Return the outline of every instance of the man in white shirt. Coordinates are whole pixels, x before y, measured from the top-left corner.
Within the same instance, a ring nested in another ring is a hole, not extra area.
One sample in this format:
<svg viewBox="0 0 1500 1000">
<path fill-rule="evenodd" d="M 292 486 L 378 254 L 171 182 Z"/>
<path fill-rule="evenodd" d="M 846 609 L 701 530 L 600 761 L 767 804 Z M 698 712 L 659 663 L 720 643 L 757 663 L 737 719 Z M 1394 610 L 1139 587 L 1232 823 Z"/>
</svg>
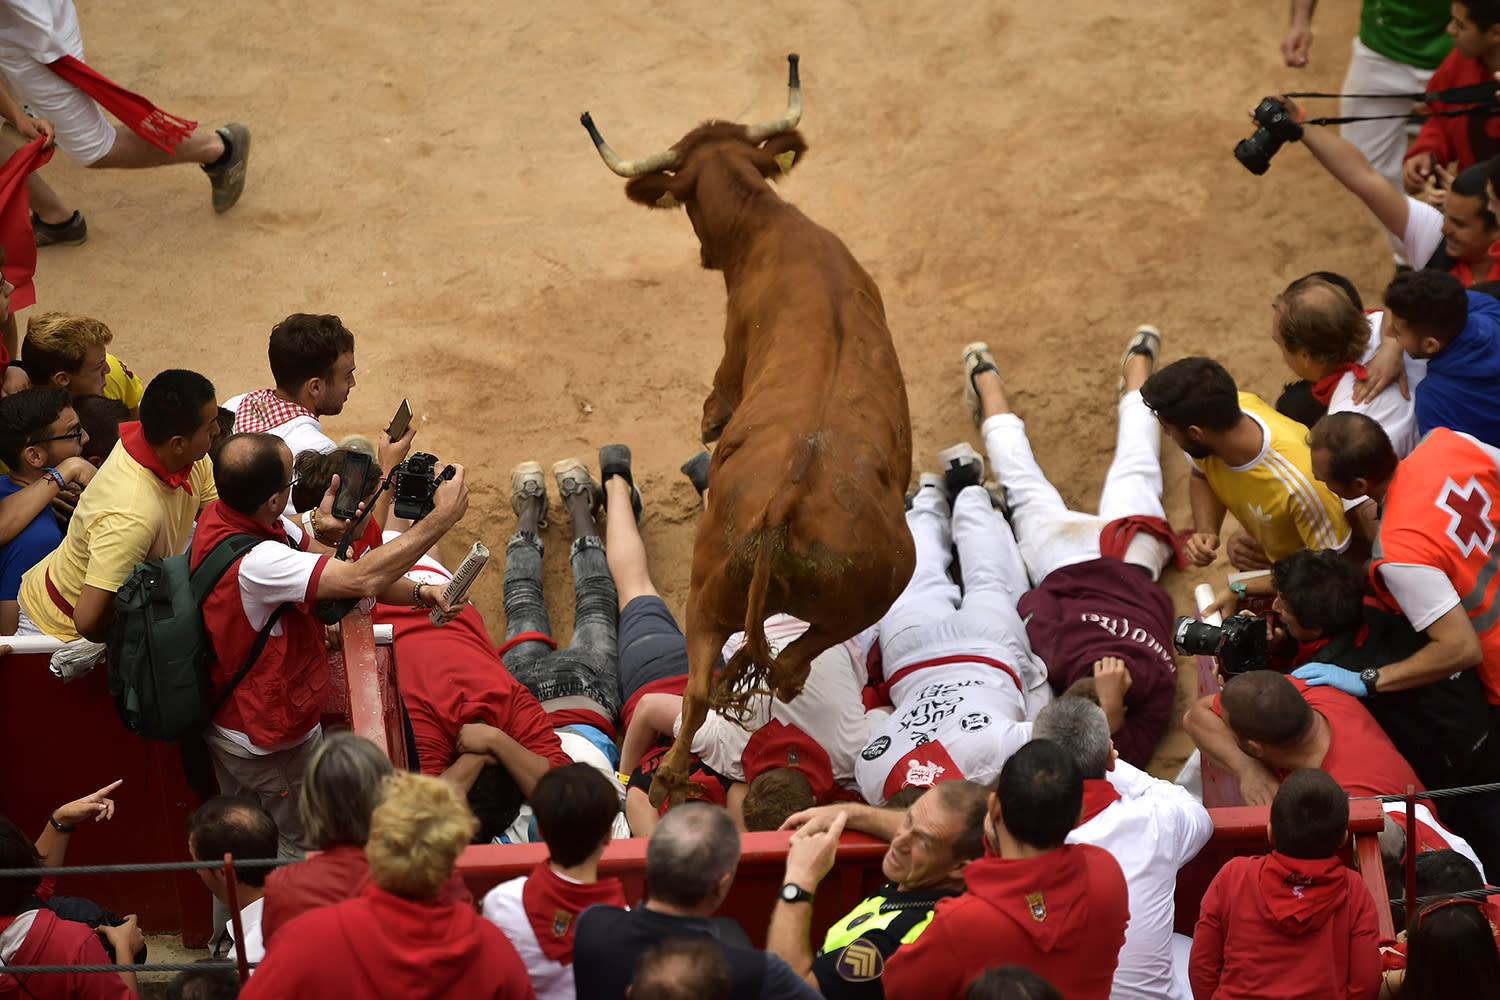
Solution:
<svg viewBox="0 0 1500 1000">
<path fill-rule="evenodd" d="M 1188 1000 L 1189 995 L 1174 978 L 1172 944 L 1177 872 L 1209 841 L 1214 825 L 1206 809 L 1186 789 L 1153 777 L 1116 758 L 1105 715 L 1099 707 L 1081 698 L 1061 697 L 1039 711 L 1032 728 L 1034 738 L 1054 741 L 1070 754 L 1085 776 L 1082 820 L 1067 837 L 1068 844 L 1089 844 L 1108 850 L 1120 866 L 1127 883 L 1130 917 L 1113 982 L 1110 1000 Z"/>
<path fill-rule="evenodd" d="M 294 457 L 309 449 L 326 454 L 338 446 L 322 431 L 321 417 L 340 414 L 355 383 L 354 338 L 336 315 L 292 314 L 276 325 L 270 335 L 268 357 L 275 385 L 228 400 L 224 405 L 235 412 L 234 433 L 255 432 L 271 433 L 286 441 Z"/>
<path fill-rule="evenodd" d="M 254 799 L 231 796 L 218 796 L 204 803 L 189 820 L 188 850 L 194 861 L 220 861 L 227 852 L 238 859 L 269 859 L 277 856 L 278 832 L 274 818 Z M 247 962 L 253 965 L 263 959 L 265 950 L 261 927 L 264 886 L 271 869 L 264 867 L 244 867 L 235 864 L 236 902 L 240 908 L 241 936 L 236 940 L 232 921 L 228 922 L 220 942 L 230 946 L 226 957 L 234 959 L 242 950 Z M 229 906 L 228 880 L 224 865 L 196 869 L 198 875 L 220 903 Z"/>
</svg>

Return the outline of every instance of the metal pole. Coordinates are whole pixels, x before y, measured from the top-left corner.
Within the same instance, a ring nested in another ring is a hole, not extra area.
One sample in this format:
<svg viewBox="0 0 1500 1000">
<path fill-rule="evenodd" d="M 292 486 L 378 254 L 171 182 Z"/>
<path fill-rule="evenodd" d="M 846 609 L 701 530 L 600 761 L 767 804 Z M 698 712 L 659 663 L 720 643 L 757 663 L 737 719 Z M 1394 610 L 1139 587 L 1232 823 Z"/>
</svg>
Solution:
<svg viewBox="0 0 1500 1000">
<path fill-rule="evenodd" d="M 1406 788 L 1405 808 L 1406 812 L 1405 831 L 1406 835 L 1405 854 L 1405 895 L 1406 927 L 1408 935 L 1414 930 L 1417 916 L 1415 902 L 1417 898 L 1416 879 L 1416 862 L 1419 846 L 1417 834 L 1415 813 L 1416 795 L 1414 786 L 1408 784 Z"/>
<path fill-rule="evenodd" d="M 226 902 L 230 909 L 232 933 L 234 938 L 236 957 L 241 986 L 249 977 L 245 938 L 241 918 L 237 881 L 234 870 L 232 853 L 226 852 L 223 858 L 226 882 Z"/>
</svg>

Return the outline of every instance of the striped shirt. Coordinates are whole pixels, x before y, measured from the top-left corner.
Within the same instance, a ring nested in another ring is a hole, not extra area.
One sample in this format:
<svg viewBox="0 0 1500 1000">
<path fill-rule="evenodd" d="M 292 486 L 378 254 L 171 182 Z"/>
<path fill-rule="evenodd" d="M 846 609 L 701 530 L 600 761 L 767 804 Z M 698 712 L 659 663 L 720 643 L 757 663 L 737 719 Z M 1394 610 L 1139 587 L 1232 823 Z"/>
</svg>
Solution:
<svg viewBox="0 0 1500 1000">
<path fill-rule="evenodd" d="M 1270 560 L 1277 561 L 1300 548 L 1345 550 L 1352 536 L 1339 499 L 1312 475 L 1306 427 L 1280 414 L 1256 395 L 1239 393 L 1240 409 L 1260 426 L 1263 440 L 1258 454 L 1245 465 L 1231 466 L 1215 456 L 1189 460 L 1207 479 L 1215 494 L 1246 531 L 1260 543 Z"/>
</svg>

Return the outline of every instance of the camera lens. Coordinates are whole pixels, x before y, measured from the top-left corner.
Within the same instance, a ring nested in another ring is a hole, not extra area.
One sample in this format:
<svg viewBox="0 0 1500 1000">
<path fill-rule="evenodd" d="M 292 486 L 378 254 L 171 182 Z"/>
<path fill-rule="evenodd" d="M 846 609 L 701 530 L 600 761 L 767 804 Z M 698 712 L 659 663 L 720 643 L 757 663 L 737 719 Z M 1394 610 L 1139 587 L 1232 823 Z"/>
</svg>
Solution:
<svg viewBox="0 0 1500 1000">
<path fill-rule="evenodd" d="M 1251 137 L 1237 143 L 1234 152 L 1236 159 L 1252 173 L 1258 176 L 1266 173 L 1270 165 L 1271 158 L 1283 143 L 1277 139 L 1267 130 L 1261 127 Z"/>
<path fill-rule="evenodd" d="M 1174 620 L 1173 643 L 1178 652 L 1194 655 L 1215 655 L 1220 645 L 1223 635 L 1223 629 L 1203 622 L 1189 616 L 1180 616 Z"/>
</svg>

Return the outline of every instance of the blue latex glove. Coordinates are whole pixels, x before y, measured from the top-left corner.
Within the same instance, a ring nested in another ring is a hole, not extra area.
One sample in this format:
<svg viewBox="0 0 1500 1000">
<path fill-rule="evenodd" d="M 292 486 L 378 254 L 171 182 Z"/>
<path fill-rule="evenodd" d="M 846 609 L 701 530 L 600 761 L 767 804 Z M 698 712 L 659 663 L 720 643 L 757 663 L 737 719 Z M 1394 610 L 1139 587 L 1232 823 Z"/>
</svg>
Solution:
<svg viewBox="0 0 1500 1000">
<path fill-rule="evenodd" d="M 1310 661 L 1292 672 L 1292 676 L 1303 680 L 1310 686 L 1331 686 L 1345 693 L 1358 698 L 1365 698 L 1368 694 L 1367 688 L 1357 672 L 1333 664 L 1316 661 Z"/>
</svg>

